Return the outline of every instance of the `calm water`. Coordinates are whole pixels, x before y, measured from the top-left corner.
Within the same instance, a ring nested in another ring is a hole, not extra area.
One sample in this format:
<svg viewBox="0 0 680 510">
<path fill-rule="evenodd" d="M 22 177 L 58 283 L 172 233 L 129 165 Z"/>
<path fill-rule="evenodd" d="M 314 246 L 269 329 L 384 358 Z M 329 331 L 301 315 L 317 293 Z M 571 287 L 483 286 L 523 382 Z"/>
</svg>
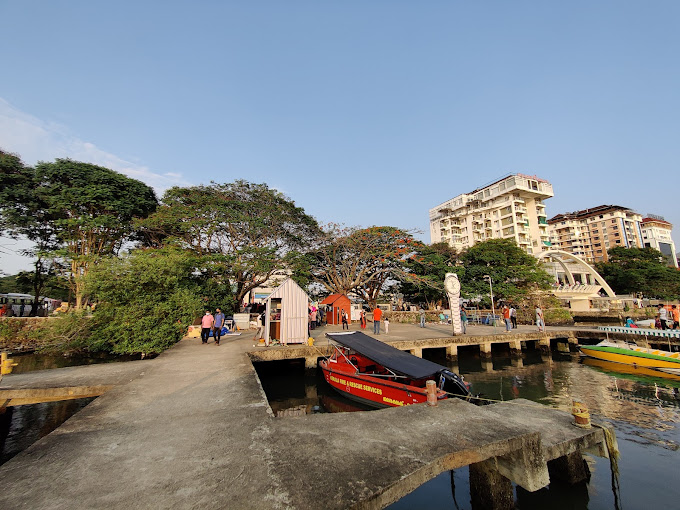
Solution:
<svg viewBox="0 0 680 510">
<path fill-rule="evenodd" d="M 647 375 L 630 368 L 628 374 L 616 371 L 617 367 L 580 360 L 578 355 L 542 355 L 537 351 L 529 351 L 520 363 L 507 356 L 497 356 L 487 363 L 474 356 L 463 354 L 458 362 L 450 365 L 472 383 L 474 392 L 499 401 L 523 398 L 567 411 L 571 410 L 572 398 L 588 404 L 593 421 L 611 423 L 616 432 L 620 452 L 618 490 L 614 492 L 609 460 L 584 454 L 591 471 L 591 481 L 574 486 L 555 483 L 533 494 L 517 487 L 515 491 L 516 507 L 522 509 L 609 509 L 680 508 L 680 381 Z M 338 395 L 314 372 L 304 372 L 304 365 L 278 365 L 257 368 L 274 412 L 306 404 L 309 412 L 337 412 L 358 410 L 357 404 Z M 467 467 L 453 472 L 445 472 L 392 505 L 390 509 L 445 508 L 471 509 Z M 447 365 L 445 358 L 429 357 L 434 361 Z"/>
<path fill-rule="evenodd" d="M 26 448 L 58 427 L 74 414 L 91 402 L 94 398 L 79 399 L 11 407 L 7 408 L 4 412 L 0 411 L 0 465 L 7 461 Z M 13 370 L 13 375 L 38 370 L 116 361 L 125 361 L 139 358 L 125 357 L 113 357 L 109 355 L 71 356 L 52 355 L 33 353 L 34 354 L 10 355 L 18 364 Z"/>
</svg>

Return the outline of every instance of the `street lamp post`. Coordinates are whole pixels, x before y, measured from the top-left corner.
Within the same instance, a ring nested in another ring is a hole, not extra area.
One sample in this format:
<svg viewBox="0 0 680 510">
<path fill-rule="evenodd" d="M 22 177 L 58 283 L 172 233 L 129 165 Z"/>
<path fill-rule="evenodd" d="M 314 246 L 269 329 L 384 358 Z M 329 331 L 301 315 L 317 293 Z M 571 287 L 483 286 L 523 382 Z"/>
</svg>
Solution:
<svg viewBox="0 0 680 510">
<path fill-rule="evenodd" d="M 492 277 L 489 275 L 484 275 L 483 278 L 489 282 L 490 288 L 490 295 L 492 310 L 492 320 L 494 328 L 494 334 L 495 332 L 496 324 L 495 315 L 495 311 L 493 294 L 492 283 Z"/>
</svg>

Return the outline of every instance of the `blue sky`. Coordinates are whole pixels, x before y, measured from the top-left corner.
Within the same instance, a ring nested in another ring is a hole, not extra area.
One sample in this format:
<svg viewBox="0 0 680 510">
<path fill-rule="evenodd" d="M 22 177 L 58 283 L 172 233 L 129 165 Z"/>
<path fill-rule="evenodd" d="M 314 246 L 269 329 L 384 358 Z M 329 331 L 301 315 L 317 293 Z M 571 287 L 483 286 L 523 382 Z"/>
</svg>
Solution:
<svg viewBox="0 0 680 510">
<path fill-rule="evenodd" d="M 548 216 L 609 203 L 663 216 L 680 228 L 678 207 L 680 136 L 680 1 L 582 1 L 564 2 L 528 1 L 286 1 L 98 2 L 69 0 L 11 2 L 1 0 L 0 148 L 19 154 L 29 164 L 62 156 L 104 165 L 147 182 L 160 191 L 170 186 L 232 181 L 241 178 L 278 188 L 320 221 L 350 225 L 387 225 L 422 230 L 421 238 L 429 242 L 428 209 L 514 171 L 538 176 L 552 182 L 556 196 L 546 202 Z M 16 246 L 3 240 L 0 269 L 13 272 Z"/>
</svg>

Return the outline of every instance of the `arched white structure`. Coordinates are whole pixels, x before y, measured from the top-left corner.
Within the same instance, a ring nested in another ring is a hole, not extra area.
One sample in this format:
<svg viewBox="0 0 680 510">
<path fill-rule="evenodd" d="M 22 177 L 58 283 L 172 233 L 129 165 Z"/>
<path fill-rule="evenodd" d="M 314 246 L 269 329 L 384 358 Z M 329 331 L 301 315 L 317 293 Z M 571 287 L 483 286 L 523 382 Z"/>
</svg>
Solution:
<svg viewBox="0 0 680 510">
<path fill-rule="evenodd" d="M 545 258 L 550 258 L 556 261 L 563 269 L 570 285 L 574 285 L 575 281 L 573 275 L 566 262 L 575 263 L 581 272 L 588 274 L 602 287 L 608 296 L 614 298 L 616 295 L 612 289 L 596 270 L 582 259 L 566 251 L 553 249 L 541 253 L 536 256 L 539 260 Z"/>
</svg>

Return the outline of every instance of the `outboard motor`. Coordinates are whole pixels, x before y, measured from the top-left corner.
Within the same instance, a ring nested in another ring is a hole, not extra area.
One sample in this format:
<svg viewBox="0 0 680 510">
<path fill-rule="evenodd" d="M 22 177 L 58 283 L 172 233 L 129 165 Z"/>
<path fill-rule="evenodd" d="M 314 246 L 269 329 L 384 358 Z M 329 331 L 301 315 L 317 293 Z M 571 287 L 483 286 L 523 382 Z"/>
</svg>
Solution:
<svg viewBox="0 0 680 510">
<path fill-rule="evenodd" d="M 470 385 L 463 380 L 463 377 L 448 370 L 442 370 L 440 373 L 440 381 L 439 388 L 449 393 L 457 396 L 461 398 L 465 398 L 471 396 L 470 389 Z"/>
</svg>

